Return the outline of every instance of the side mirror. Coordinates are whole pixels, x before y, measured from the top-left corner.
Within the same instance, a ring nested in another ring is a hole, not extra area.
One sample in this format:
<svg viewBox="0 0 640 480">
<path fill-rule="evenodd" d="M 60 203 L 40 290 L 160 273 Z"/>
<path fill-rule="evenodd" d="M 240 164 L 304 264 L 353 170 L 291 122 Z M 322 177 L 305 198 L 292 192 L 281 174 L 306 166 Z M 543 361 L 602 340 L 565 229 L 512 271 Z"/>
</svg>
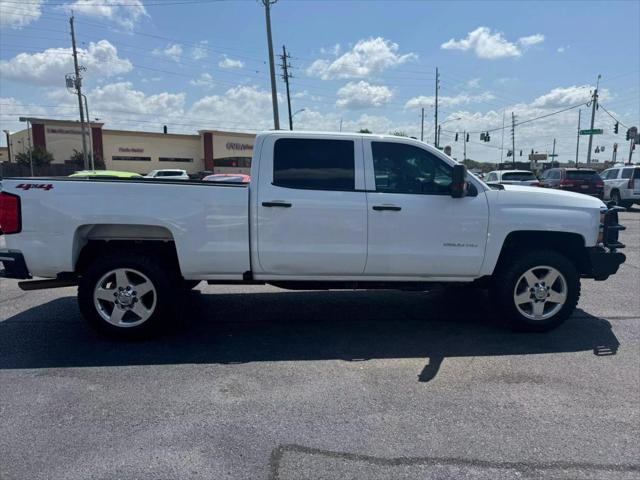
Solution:
<svg viewBox="0 0 640 480">
<path fill-rule="evenodd" d="M 453 167 L 452 178 L 452 182 L 450 186 L 451 197 L 456 198 L 461 198 L 467 195 L 469 185 L 466 180 L 466 167 L 461 164 L 457 164 Z"/>
</svg>

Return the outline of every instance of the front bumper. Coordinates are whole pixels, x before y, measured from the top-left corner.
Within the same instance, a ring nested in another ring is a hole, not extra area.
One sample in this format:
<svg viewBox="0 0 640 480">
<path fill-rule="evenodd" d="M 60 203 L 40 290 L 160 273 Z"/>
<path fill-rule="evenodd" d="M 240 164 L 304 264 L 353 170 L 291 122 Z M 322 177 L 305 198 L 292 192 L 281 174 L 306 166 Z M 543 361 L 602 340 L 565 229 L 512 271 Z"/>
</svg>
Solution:
<svg viewBox="0 0 640 480">
<path fill-rule="evenodd" d="M 0 277 L 4 278 L 19 279 L 28 279 L 32 278 L 26 265 L 24 257 L 20 251 L 14 250 L 0 249 L 0 263 L 3 267 L 0 271 Z"/>
<path fill-rule="evenodd" d="M 588 277 L 597 280 L 606 280 L 611 275 L 615 274 L 618 270 L 620 265 L 626 260 L 626 256 L 619 252 L 608 251 L 602 247 L 593 247 L 588 249 L 591 270 L 589 273 Z"/>
</svg>

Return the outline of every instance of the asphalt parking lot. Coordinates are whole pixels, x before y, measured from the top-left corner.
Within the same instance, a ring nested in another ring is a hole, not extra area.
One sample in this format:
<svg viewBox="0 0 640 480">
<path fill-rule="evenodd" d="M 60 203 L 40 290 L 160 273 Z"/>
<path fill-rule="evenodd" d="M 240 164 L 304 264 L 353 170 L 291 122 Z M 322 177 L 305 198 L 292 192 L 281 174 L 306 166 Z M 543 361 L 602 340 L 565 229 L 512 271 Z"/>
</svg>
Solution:
<svg viewBox="0 0 640 480">
<path fill-rule="evenodd" d="M 151 341 L 115 342 L 96 335 L 80 317 L 73 288 L 22 292 L 14 281 L 0 280 L 0 479 L 433 479 L 461 478 L 478 479 L 527 478 L 640 479 L 640 209 L 620 215 L 628 260 L 608 282 L 584 281 L 578 310 L 565 325 L 548 334 L 516 334 L 498 327 L 482 292 L 454 289 L 427 293 L 389 292 L 289 292 L 270 287 L 221 287 L 204 285 L 190 296 L 181 324 L 171 335 Z"/>
</svg>

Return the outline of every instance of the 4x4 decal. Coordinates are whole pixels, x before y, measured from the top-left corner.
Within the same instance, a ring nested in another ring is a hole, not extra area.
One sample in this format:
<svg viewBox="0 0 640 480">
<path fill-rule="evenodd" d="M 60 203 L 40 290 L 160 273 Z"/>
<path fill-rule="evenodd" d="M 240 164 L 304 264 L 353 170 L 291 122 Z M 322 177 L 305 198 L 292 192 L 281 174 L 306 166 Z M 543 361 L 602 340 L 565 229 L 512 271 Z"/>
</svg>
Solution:
<svg viewBox="0 0 640 480">
<path fill-rule="evenodd" d="M 25 190 L 36 189 L 41 189 L 46 191 L 50 190 L 54 188 L 52 184 L 47 184 L 21 183 L 16 186 L 16 188 Z"/>
</svg>

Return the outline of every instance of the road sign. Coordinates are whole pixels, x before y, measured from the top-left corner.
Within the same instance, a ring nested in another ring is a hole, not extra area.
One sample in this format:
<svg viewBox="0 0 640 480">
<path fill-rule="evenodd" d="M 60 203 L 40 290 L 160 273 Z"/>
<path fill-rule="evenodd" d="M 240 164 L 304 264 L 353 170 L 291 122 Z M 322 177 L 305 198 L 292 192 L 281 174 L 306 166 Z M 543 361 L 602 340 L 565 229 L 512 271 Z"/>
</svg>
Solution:
<svg viewBox="0 0 640 480">
<path fill-rule="evenodd" d="M 585 130 L 580 130 L 579 133 L 581 135 L 592 135 L 603 134 L 603 129 L 587 129 Z"/>
<path fill-rule="evenodd" d="M 536 153 L 534 154 L 529 154 L 529 160 L 532 161 L 542 161 L 547 160 L 548 156 L 546 153 L 542 154 Z"/>
</svg>

